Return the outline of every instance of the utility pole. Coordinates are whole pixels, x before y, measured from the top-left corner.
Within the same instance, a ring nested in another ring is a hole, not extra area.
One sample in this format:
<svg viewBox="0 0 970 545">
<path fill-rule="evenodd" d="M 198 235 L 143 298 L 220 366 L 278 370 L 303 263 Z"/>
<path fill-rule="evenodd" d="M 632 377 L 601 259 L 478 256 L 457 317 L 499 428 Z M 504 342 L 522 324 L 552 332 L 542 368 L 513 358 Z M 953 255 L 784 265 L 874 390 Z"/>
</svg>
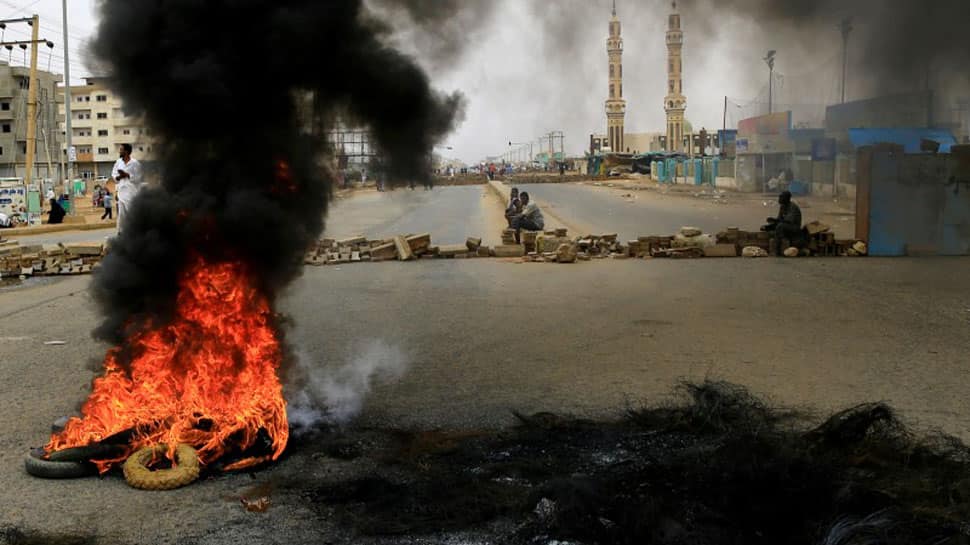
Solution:
<svg viewBox="0 0 970 545">
<path fill-rule="evenodd" d="M 66 140 L 67 172 L 63 173 L 64 177 L 65 190 L 69 192 L 70 183 L 74 176 L 74 169 L 76 157 L 76 153 L 73 153 L 72 138 L 72 102 L 69 57 L 68 22 L 67 0 L 62 0 L 62 12 L 64 47 L 64 71 L 65 75 L 64 88 L 64 99 L 66 130 L 65 134 Z M 76 207 L 72 207 L 72 212 L 76 214 Z"/>
<path fill-rule="evenodd" d="M 36 155 L 37 109 L 37 79 L 38 45 L 43 42 L 49 47 L 53 47 L 54 43 L 39 38 L 39 16 L 35 14 L 31 17 L 23 18 L 0 20 L 3 29 L 9 23 L 26 23 L 32 27 L 32 39 L 8 42 L 0 42 L 0 46 L 10 49 L 17 45 L 25 50 L 29 44 L 31 51 L 28 89 L 27 112 L 26 159 L 25 185 L 30 186 L 33 181 L 33 172 Z"/>
<path fill-rule="evenodd" d="M 726 95 L 724 98 L 723 120 L 723 125 L 722 129 L 725 131 L 727 130 L 726 123 L 727 114 L 728 98 Z"/>
<path fill-rule="evenodd" d="M 29 188 L 32 183 L 36 150 L 37 114 L 37 72 L 39 29 L 39 17 L 35 14 L 29 24 L 32 28 L 31 49 L 27 111 L 28 118 L 26 140 L 27 147 L 26 154 L 26 162 L 25 185 Z"/>
<path fill-rule="evenodd" d="M 843 42 L 843 49 L 841 91 L 841 103 L 845 103 L 846 99 L 847 62 L 848 58 L 848 42 L 851 31 L 853 30 L 851 17 L 843 19 L 840 26 Z"/>
</svg>

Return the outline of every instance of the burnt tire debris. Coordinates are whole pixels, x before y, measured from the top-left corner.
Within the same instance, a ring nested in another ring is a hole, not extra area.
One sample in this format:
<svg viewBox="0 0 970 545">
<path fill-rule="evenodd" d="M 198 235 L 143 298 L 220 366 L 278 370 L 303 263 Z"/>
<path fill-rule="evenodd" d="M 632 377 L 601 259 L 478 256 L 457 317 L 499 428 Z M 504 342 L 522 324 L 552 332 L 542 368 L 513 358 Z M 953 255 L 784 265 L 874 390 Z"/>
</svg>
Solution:
<svg viewBox="0 0 970 545">
<path fill-rule="evenodd" d="M 152 491 L 173 490 L 187 485 L 198 479 L 200 474 L 200 466 L 198 457 L 194 448 L 186 444 L 179 444 L 175 451 L 175 465 L 168 469 L 151 470 L 150 465 L 152 461 L 164 457 L 168 447 L 163 444 L 150 447 L 145 447 L 133 453 L 126 461 L 123 466 L 124 475 L 127 483 L 134 488 Z"/>
<path fill-rule="evenodd" d="M 92 476 L 97 474 L 97 469 L 95 465 L 85 461 L 77 460 L 54 460 L 44 459 L 41 452 L 32 451 L 26 455 L 24 460 L 26 472 L 35 477 L 47 479 L 72 479 Z"/>
<path fill-rule="evenodd" d="M 920 435 L 906 428 L 888 405 L 875 403 L 849 408 L 821 421 L 804 412 L 773 407 L 738 386 L 720 381 L 683 385 L 685 402 L 631 410 L 622 419 L 600 422 L 550 414 L 518 415 L 519 424 L 512 429 L 429 441 L 425 433 L 396 434 L 396 454 L 384 450 L 376 471 L 339 482 L 318 481 L 307 495 L 323 513 L 337 513 L 345 523 L 365 535 L 434 535 L 456 531 L 489 532 L 497 543 L 658 544 L 886 544 L 966 543 L 970 512 L 970 450 L 957 439 L 937 433 Z"/>
</svg>

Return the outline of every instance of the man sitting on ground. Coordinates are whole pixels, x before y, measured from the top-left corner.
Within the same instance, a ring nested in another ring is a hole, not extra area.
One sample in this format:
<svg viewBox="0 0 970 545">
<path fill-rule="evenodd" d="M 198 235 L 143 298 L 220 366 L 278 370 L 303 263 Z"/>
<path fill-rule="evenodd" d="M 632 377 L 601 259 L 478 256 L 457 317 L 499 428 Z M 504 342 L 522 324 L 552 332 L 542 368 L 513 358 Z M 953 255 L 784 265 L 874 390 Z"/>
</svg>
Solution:
<svg viewBox="0 0 970 545">
<path fill-rule="evenodd" d="M 540 209 L 535 203 L 530 202 L 530 195 L 526 192 L 521 192 L 519 199 L 522 207 L 522 212 L 512 217 L 512 228 L 516 230 L 516 237 L 517 243 L 520 239 L 520 234 L 521 230 L 534 231 L 544 231 L 544 219 Z"/>
<path fill-rule="evenodd" d="M 791 245 L 796 245 L 801 240 L 802 234 L 802 215 L 799 206 L 792 201 L 792 195 L 790 191 L 785 191 L 780 194 L 778 202 L 780 206 L 777 218 L 768 218 L 769 225 L 766 228 L 774 231 L 774 251 L 776 256 L 781 256 L 783 251 L 782 244 L 787 239 Z"/>
<path fill-rule="evenodd" d="M 512 222 L 514 217 L 521 213 L 522 207 L 519 197 L 519 189 L 513 187 L 511 190 L 510 200 L 505 211 L 505 215 L 510 229 L 512 227 Z"/>
</svg>

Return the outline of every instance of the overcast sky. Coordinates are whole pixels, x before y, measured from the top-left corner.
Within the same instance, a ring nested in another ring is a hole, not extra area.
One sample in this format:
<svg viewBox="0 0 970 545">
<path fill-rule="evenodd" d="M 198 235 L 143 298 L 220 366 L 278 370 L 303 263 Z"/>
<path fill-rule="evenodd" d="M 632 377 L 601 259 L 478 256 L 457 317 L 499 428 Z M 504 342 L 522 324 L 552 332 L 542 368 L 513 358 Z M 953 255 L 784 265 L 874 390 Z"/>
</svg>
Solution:
<svg viewBox="0 0 970 545">
<path fill-rule="evenodd" d="M 526 142 L 554 130 L 564 130 L 568 154 L 580 154 L 588 145 L 588 134 L 605 132 L 604 102 L 608 94 L 606 44 L 611 0 L 492 0 L 489 10 L 471 10 L 446 24 L 450 33 L 462 37 L 459 44 L 441 44 L 434 33 L 414 32 L 400 18 L 391 23 L 401 29 L 396 38 L 400 47 L 415 55 L 430 73 L 434 85 L 444 91 L 460 90 L 468 101 L 466 120 L 445 144 L 454 148 L 446 154 L 472 163 L 507 150 L 507 141 Z M 703 17 L 685 13 L 684 91 L 688 98 L 687 116 L 696 128 L 720 129 L 725 97 L 754 100 L 767 84 L 767 69 L 761 59 L 768 48 L 779 49 L 777 73 L 791 75 L 784 86 L 790 89 L 806 87 L 806 81 L 818 87 L 810 102 L 826 102 L 837 90 L 835 63 L 840 56 L 838 34 L 814 37 L 811 43 L 772 43 L 777 37 L 728 12 L 709 12 Z M 666 85 L 665 25 L 671 4 L 666 0 L 618 0 L 618 12 L 623 23 L 624 53 L 624 91 L 627 102 L 626 132 L 656 132 L 664 129 L 662 101 Z M 40 67 L 63 73 L 63 44 L 60 0 L 0 0 L 6 18 L 39 13 L 42 37 L 55 41 L 55 52 L 41 54 Z M 95 0 L 69 0 L 71 75 L 75 83 L 89 74 L 83 44 L 96 32 Z M 26 38 L 30 28 L 25 25 L 7 25 L 5 38 Z M 736 125 L 737 119 L 759 108 L 738 109 L 731 100 L 728 125 Z M 18 49 L 11 57 L 14 64 L 23 64 L 23 54 Z"/>
</svg>

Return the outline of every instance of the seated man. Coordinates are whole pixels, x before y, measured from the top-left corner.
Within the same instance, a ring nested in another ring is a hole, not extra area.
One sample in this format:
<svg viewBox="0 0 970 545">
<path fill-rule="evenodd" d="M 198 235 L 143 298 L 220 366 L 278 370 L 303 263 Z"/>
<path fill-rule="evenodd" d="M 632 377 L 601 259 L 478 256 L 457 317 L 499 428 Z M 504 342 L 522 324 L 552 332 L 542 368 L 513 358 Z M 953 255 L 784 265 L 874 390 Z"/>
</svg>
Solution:
<svg viewBox="0 0 970 545">
<path fill-rule="evenodd" d="M 516 240 L 520 241 L 520 231 L 524 229 L 530 231 L 540 231 L 544 230 L 544 219 L 540 209 L 535 203 L 531 203 L 529 194 L 526 192 L 521 192 L 519 199 L 520 199 L 522 210 L 520 214 L 513 216 L 511 227 L 516 230 Z"/>
<path fill-rule="evenodd" d="M 522 207 L 519 197 L 519 189 L 513 187 L 511 190 L 510 200 L 505 211 L 505 216 L 508 222 L 509 228 L 512 228 L 512 221 L 515 216 L 521 213 Z"/>
<path fill-rule="evenodd" d="M 787 239 L 791 245 L 796 245 L 801 241 L 802 233 L 802 217 L 800 209 L 796 203 L 792 202 L 792 195 L 789 191 L 785 191 L 780 194 L 778 201 L 780 206 L 777 218 L 768 218 L 769 225 L 765 229 L 774 231 L 774 243 L 773 247 L 775 255 L 780 256 L 785 248 L 782 248 L 783 241 Z"/>
</svg>

